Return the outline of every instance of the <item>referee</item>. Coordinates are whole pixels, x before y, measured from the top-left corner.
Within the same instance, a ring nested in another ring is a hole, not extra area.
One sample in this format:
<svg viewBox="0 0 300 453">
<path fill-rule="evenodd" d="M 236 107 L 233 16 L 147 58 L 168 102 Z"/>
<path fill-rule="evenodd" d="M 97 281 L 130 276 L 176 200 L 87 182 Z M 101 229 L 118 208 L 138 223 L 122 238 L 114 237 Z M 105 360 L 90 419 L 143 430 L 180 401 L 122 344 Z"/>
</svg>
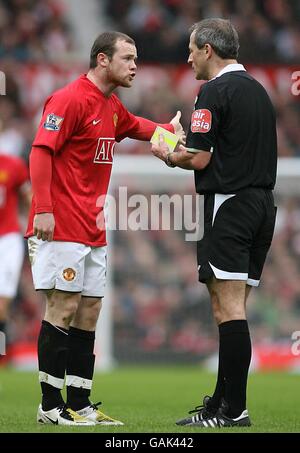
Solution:
<svg viewBox="0 0 300 453">
<path fill-rule="evenodd" d="M 152 146 L 153 154 L 166 162 L 168 166 L 194 170 L 196 191 L 204 196 L 204 235 L 197 245 L 199 280 L 208 286 L 214 317 L 219 329 L 219 365 L 216 386 L 213 395 L 204 397 L 203 406 L 197 406 L 187 417 L 177 421 L 178 425 L 205 427 L 251 426 L 251 422 L 246 407 L 246 394 L 248 371 L 251 358 L 251 343 L 245 309 L 247 298 L 252 286 L 258 286 L 267 254 L 271 244 L 274 228 L 276 213 L 272 191 L 276 180 L 277 152 L 275 112 L 265 89 L 247 73 L 243 65 L 237 63 L 239 44 L 237 32 L 227 19 L 207 19 L 192 25 L 190 38 L 188 63 L 192 65 L 197 80 L 207 80 L 199 92 L 191 117 L 186 146 L 180 146 L 177 152 L 171 154 L 161 136 L 159 146 Z"/>
</svg>

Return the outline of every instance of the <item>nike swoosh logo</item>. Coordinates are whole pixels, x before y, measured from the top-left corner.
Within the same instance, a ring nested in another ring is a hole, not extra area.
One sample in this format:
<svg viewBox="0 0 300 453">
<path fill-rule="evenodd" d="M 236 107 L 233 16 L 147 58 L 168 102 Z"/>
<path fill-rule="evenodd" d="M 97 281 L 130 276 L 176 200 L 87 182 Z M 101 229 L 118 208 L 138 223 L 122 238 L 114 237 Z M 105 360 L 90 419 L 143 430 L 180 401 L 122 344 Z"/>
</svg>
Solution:
<svg viewBox="0 0 300 453">
<path fill-rule="evenodd" d="M 49 417 L 45 415 L 46 418 L 53 424 L 58 425 L 58 420 L 55 421 L 50 418 Z"/>
<path fill-rule="evenodd" d="M 101 123 L 101 119 L 97 120 L 93 120 L 93 125 L 97 125 L 100 121 Z"/>
</svg>

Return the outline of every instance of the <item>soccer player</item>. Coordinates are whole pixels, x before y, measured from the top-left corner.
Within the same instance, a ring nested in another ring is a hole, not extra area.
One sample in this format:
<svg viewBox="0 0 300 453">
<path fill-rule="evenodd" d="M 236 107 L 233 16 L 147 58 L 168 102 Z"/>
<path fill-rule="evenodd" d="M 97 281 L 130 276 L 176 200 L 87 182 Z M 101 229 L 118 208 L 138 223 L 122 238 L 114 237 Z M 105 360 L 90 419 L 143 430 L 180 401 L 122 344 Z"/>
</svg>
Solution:
<svg viewBox="0 0 300 453">
<path fill-rule="evenodd" d="M 178 421 L 178 425 L 208 428 L 234 426 L 250 426 L 250 420 L 246 407 L 246 394 L 248 371 L 251 358 L 251 344 L 246 314 L 246 301 L 252 286 L 258 286 L 273 234 L 276 213 L 272 190 L 275 184 L 277 160 L 276 125 L 274 109 L 264 88 L 247 73 L 243 65 L 237 63 L 239 44 L 237 32 L 229 21 L 221 19 L 207 19 L 195 24 L 191 30 L 188 62 L 192 65 L 197 80 L 208 80 L 200 89 L 191 118 L 186 146 L 180 146 L 178 152 L 170 153 L 162 137 L 159 146 L 152 146 L 153 153 L 169 165 L 195 171 L 196 192 L 204 195 L 204 235 L 197 245 L 199 280 L 208 286 L 214 317 L 219 329 L 219 366 L 216 386 L 213 395 L 204 397 L 203 404 L 190 411 L 191 415 Z"/>
<path fill-rule="evenodd" d="M 24 246 L 18 217 L 19 199 L 28 210 L 31 202 L 31 193 L 28 169 L 24 161 L 20 158 L 0 153 L 0 254 L 1 258 L 0 263 L 0 331 L 2 334 L 0 339 L 1 343 L 5 338 L 10 303 L 16 296 L 24 255 Z"/>
<path fill-rule="evenodd" d="M 27 234 L 35 288 L 46 292 L 47 306 L 38 341 L 39 379 L 42 391 L 42 402 L 38 409 L 37 422 L 67 425 L 122 425 L 123 423 L 104 414 L 90 400 L 94 367 L 94 345 L 96 324 L 99 314 L 106 280 L 106 235 L 104 230 L 97 227 L 103 213 L 103 199 L 107 192 L 112 167 L 115 144 L 126 137 L 149 141 L 157 125 L 151 121 L 135 116 L 128 111 L 113 92 L 118 86 L 131 87 L 136 71 L 137 50 L 134 41 L 128 36 L 118 32 L 107 32 L 98 36 L 91 49 L 89 72 L 51 95 L 46 101 L 42 117 L 30 156 L 30 170 L 34 197 L 30 214 Z M 184 140 L 179 111 L 171 122 L 161 125 Z M 61 394 L 66 372 L 67 400 L 65 404 Z"/>
</svg>

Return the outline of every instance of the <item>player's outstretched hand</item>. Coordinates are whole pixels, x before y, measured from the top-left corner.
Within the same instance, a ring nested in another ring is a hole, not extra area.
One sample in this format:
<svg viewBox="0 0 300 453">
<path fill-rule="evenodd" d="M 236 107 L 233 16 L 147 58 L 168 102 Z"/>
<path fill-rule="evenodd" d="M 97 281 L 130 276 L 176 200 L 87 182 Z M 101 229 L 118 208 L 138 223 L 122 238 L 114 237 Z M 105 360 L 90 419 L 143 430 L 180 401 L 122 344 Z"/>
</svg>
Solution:
<svg viewBox="0 0 300 453">
<path fill-rule="evenodd" d="M 179 111 L 178 110 L 175 116 L 170 122 L 173 126 L 174 128 L 174 132 L 177 136 L 179 139 L 179 143 L 184 145 L 186 142 L 186 135 L 180 122 L 181 116 L 181 112 Z"/>
<path fill-rule="evenodd" d="M 37 239 L 41 239 L 44 241 L 49 241 L 49 242 L 53 240 L 53 235 L 55 226 L 55 222 L 54 215 L 51 213 L 41 213 L 35 215 L 33 223 L 34 233 L 37 237 Z"/>
</svg>

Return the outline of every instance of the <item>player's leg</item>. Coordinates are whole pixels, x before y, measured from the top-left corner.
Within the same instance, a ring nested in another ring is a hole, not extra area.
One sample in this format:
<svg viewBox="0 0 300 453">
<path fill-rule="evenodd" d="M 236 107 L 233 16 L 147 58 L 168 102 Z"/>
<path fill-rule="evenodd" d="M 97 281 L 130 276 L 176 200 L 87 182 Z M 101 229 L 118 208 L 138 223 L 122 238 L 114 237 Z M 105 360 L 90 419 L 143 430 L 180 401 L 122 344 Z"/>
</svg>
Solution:
<svg viewBox="0 0 300 453">
<path fill-rule="evenodd" d="M 9 314 L 9 308 L 11 301 L 16 297 L 21 272 L 24 255 L 24 250 L 23 239 L 19 233 L 9 233 L 0 237 L 0 254 L 1 258 L 0 263 L 0 325 L 5 332 L 5 329 Z"/>
<path fill-rule="evenodd" d="M 46 292 L 46 310 L 44 319 L 42 323 L 38 341 L 39 380 L 41 385 L 42 393 L 42 410 L 48 411 L 65 403 L 64 402 L 61 393 L 63 386 L 67 360 L 68 346 L 68 339 L 69 325 L 76 312 L 81 297 L 80 293 L 73 293 L 65 292 L 53 289 Z"/>
<path fill-rule="evenodd" d="M 94 353 L 94 348 L 96 324 L 101 310 L 102 298 L 104 294 L 106 281 L 106 247 L 92 248 L 90 253 L 86 256 L 83 288 L 81 300 L 75 316 L 71 324 L 69 332 L 69 347 L 66 382 L 67 384 L 67 404 L 80 414 L 94 421 L 98 424 L 107 425 L 121 425 L 122 423 L 100 412 L 97 405 L 91 403 L 90 396 L 93 379 L 95 358 Z"/>
<path fill-rule="evenodd" d="M 220 280 L 213 277 L 209 284 L 210 292 L 218 300 L 220 317 L 219 329 L 220 351 L 220 361 L 224 378 L 224 387 L 225 393 L 224 398 L 227 404 L 227 416 L 234 419 L 240 416 L 246 409 L 246 393 L 248 372 L 251 359 L 251 344 L 248 324 L 246 318 L 245 307 L 246 281 L 238 281 Z"/>
<path fill-rule="evenodd" d="M 213 314 L 217 325 L 219 329 L 219 344 L 221 347 L 221 343 L 220 339 L 221 335 L 221 330 L 220 326 L 222 322 L 226 319 L 226 313 L 223 312 L 220 302 L 218 293 L 215 289 L 215 285 L 219 282 L 213 276 L 207 283 L 207 287 L 210 294 L 211 301 Z M 225 396 L 225 379 L 223 367 L 222 362 L 222 357 L 221 348 L 219 348 L 219 358 L 217 380 L 215 389 L 210 401 L 210 405 L 214 408 L 214 412 L 216 412 L 220 406 L 222 400 Z M 245 312 L 244 313 L 245 307 L 243 303 L 243 308 L 239 306 L 239 300 L 245 301 L 244 292 L 244 284 L 240 285 L 240 282 L 236 282 L 240 288 L 240 293 L 238 297 L 234 297 L 229 296 L 230 301 L 230 305 L 233 305 L 232 309 L 237 317 L 237 319 L 246 319 Z M 224 283 L 225 288 L 223 293 L 230 293 L 231 292 L 226 281 Z"/>
<path fill-rule="evenodd" d="M 249 210 L 244 201 L 248 196 L 232 195 L 214 195 L 205 197 L 204 230 L 204 237 L 198 244 L 197 252 L 199 268 L 199 280 L 207 285 L 210 295 L 214 317 L 219 329 L 219 365 L 216 386 L 212 397 L 206 397 L 203 402 L 204 410 L 200 410 L 195 416 L 178 421 L 182 424 L 197 424 L 205 416 L 211 414 L 216 415 L 222 400 L 226 395 L 227 378 L 225 376 L 224 357 L 226 361 L 228 346 L 224 336 L 231 335 L 230 331 L 241 329 L 248 338 L 243 343 L 242 349 L 246 351 L 244 355 L 245 359 L 243 366 L 248 369 L 246 363 L 250 362 L 249 353 L 249 335 L 245 312 L 245 287 L 248 275 L 249 261 L 249 252 L 248 243 L 253 233 L 253 215 L 249 214 Z M 223 345 L 225 340 L 225 350 Z"/>
<path fill-rule="evenodd" d="M 94 349 L 96 324 L 100 313 L 102 298 L 88 297 L 83 296 L 69 330 L 69 345 L 67 369 L 66 381 L 67 389 L 67 404 L 74 410 L 78 411 L 92 404 L 89 399 L 91 391 L 95 360 Z"/>
<path fill-rule="evenodd" d="M 83 276 L 84 246 L 78 247 L 79 244 L 51 242 L 44 242 L 35 238 L 29 238 L 29 255 L 31 260 L 33 277 L 35 288 L 43 291 L 46 295 L 46 309 L 45 316 L 42 322 L 38 343 L 39 378 L 42 391 L 42 403 L 39 407 L 37 417 L 38 422 L 68 425 L 88 425 L 93 424 L 78 415 L 65 405 L 61 392 L 64 382 L 68 351 L 68 338 L 69 326 L 77 310 L 81 297 Z"/>
<path fill-rule="evenodd" d="M 7 362 L 6 357 L 7 338 L 6 337 L 7 332 L 6 331 L 6 325 L 8 317 L 8 308 L 10 304 L 11 300 L 10 298 L 0 296 L 0 366 L 5 366 Z"/>
<path fill-rule="evenodd" d="M 11 298 L 5 297 L 0 294 L 0 331 L 5 337 L 6 333 L 6 324 L 8 317 L 8 308 L 10 304 L 11 300 Z"/>
<path fill-rule="evenodd" d="M 12 301 L 16 297 L 24 256 L 24 250 L 23 239 L 19 233 L 9 233 L 0 237 L 0 254 L 1 258 L 0 263 L 0 323 L 1 341 L 3 348 L 7 348 L 9 339 L 7 337 L 7 324 L 9 317 L 9 308 Z"/>
</svg>

